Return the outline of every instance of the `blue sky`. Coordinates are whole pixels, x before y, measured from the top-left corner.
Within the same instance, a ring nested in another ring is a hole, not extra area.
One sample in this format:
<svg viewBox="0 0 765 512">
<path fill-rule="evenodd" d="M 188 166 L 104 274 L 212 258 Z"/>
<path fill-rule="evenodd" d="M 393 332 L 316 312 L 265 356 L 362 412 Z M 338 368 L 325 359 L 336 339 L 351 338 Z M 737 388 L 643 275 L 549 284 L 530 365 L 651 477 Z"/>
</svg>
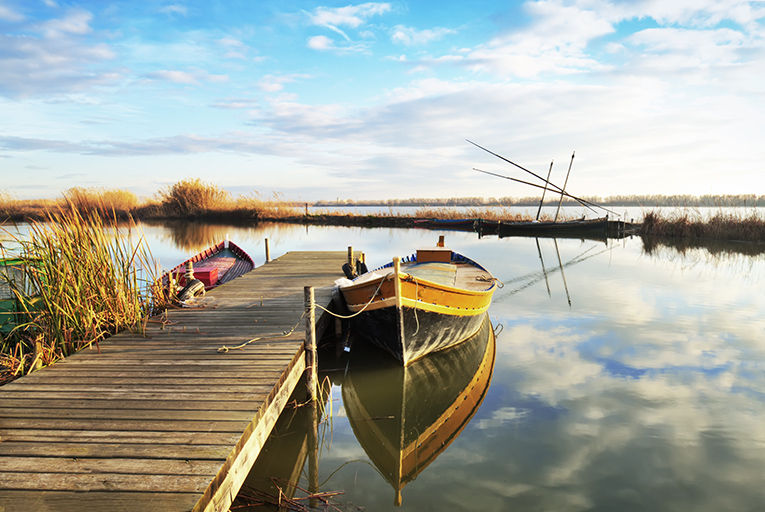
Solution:
<svg viewBox="0 0 765 512">
<path fill-rule="evenodd" d="M 535 190 L 471 171 L 474 167 L 524 178 L 515 170 L 465 142 L 469 138 L 543 174 L 554 160 L 553 180 L 562 183 L 572 150 L 577 152 L 568 189 L 581 195 L 765 193 L 765 2 L 733 0 L 553 0 L 518 2 L 460 1 L 419 2 L 187 1 L 124 1 L 0 0 L 0 191 L 17 198 L 56 197 L 72 186 L 130 189 L 144 198 L 183 178 L 198 177 L 237 194 L 279 194 L 291 200 L 533 195 Z"/>
</svg>

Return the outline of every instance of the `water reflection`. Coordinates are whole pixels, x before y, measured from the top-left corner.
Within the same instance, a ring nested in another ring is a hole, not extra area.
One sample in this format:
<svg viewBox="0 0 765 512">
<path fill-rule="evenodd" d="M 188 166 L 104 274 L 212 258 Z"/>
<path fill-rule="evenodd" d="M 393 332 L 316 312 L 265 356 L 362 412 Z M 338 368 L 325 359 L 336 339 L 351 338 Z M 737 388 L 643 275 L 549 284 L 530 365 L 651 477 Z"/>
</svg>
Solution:
<svg viewBox="0 0 765 512">
<path fill-rule="evenodd" d="M 372 347 L 361 344 L 354 348 L 347 373 L 342 382 L 343 403 L 355 436 L 381 474 L 394 489 L 396 506 L 401 504 L 401 490 L 412 481 L 456 439 L 477 411 L 489 387 L 495 359 L 495 341 L 490 320 L 487 315 L 478 332 L 470 338 L 456 346 L 427 356 L 405 367 L 392 362 Z"/>
</svg>

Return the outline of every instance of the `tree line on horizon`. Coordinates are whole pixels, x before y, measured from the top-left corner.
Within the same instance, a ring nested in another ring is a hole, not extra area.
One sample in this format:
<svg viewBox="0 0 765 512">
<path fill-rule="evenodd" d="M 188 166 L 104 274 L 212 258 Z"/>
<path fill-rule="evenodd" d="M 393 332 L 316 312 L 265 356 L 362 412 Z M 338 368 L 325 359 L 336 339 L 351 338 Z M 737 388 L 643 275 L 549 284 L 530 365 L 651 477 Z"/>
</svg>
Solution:
<svg viewBox="0 0 765 512">
<path fill-rule="evenodd" d="M 618 195 L 605 197 L 595 196 L 585 196 L 581 198 L 600 205 L 614 206 L 657 207 L 661 206 L 682 207 L 765 207 L 765 195 L 747 194 L 723 195 L 694 195 L 678 194 L 670 195 L 653 194 L 649 195 Z M 332 201 L 317 201 L 312 204 L 316 207 L 355 207 L 366 206 L 389 207 L 448 206 L 462 207 L 515 206 L 538 206 L 541 198 L 530 196 L 521 198 L 506 196 L 504 197 L 462 197 L 440 198 L 420 198 L 369 200 L 339 199 Z M 560 197 L 551 192 L 544 202 L 545 205 L 557 205 Z M 561 204 L 565 206 L 578 206 L 579 202 L 565 197 Z"/>
</svg>

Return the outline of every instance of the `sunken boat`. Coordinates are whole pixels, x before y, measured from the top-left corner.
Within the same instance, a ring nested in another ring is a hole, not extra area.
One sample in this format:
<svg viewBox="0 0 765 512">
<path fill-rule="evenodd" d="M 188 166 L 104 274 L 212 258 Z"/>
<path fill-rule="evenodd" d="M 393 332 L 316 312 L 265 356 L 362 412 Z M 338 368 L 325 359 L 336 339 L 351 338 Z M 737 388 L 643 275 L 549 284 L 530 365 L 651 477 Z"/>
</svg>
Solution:
<svg viewBox="0 0 765 512">
<path fill-rule="evenodd" d="M 478 330 L 490 305 L 497 283 L 489 271 L 474 261 L 443 246 L 443 236 L 438 246 L 419 250 L 402 261 L 398 258 L 381 267 L 340 283 L 340 290 L 349 310 L 355 314 L 353 329 L 394 356 L 404 366 L 430 353 L 450 347 L 468 338 Z"/>
<path fill-rule="evenodd" d="M 367 347 L 365 352 L 354 347 L 342 387 L 343 404 L 355 436 L 379 472 L 394 489 L 394 504 L 401 505 L 403 488 L 418 477 L 459 436 L 478 410 L 489 388 L 496 355 L 495 337 L 488 315 L 484 315 L 479 330 L 467 340 L 451 348 L 429 355 L 404 368 L 390 361 L 386 364 L 368 353 L 375 347 Z"/>
</svg>

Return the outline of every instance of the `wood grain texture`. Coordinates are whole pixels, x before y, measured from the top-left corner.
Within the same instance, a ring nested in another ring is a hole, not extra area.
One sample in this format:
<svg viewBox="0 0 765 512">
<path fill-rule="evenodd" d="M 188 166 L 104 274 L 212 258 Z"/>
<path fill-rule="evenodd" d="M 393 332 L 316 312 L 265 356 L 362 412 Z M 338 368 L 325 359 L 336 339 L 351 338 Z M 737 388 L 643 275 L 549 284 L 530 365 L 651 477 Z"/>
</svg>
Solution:
<svg viewBox="0 0 765 512">
<path fill-rule="evenodd" d="M 303 286 L 315 286 L 317 303 L 326 306 L 331 302 L 330 285 L 341 275 L 346 252 L 291 252 L 207 293 L 201 308 L 174 309 L 148 323 L 145 336 L 123 332 L 62 362 L 0 387 L 0 512 L 36 510 L 154 510 L 162 511 L 227 510 L 295 386 L 301 382 L 305 367 L 303 311 Z M 246 343 L 241 349 L 231 348 Z"/>
</svg>

